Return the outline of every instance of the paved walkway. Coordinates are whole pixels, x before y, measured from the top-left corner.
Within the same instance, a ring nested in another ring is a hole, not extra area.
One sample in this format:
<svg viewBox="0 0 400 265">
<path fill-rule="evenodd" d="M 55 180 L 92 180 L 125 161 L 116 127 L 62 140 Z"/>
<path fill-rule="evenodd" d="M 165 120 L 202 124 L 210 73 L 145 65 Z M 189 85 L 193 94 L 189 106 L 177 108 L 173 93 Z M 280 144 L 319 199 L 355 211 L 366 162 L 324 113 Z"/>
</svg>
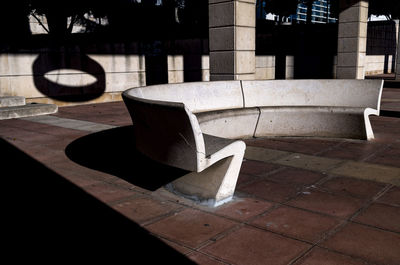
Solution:
<svg viewBox="0 0 400 265">
<path fill-rule="evenodd" d="M 301 138 L 276 138 L 247 140 L 247 147 L 234 201 L 214 209 L 202 207 L 168 192 L 162 187 L 182 172 L 152 162 L 135 151 L 130 118 L 122 102 L 63 107 L 54 115 L 0 121 L 0 174 L 2 181 L 2 240 L 6 246 L 1 253 L 12 258 L 13 262 L 38 260 L 44 263 L 109 261 L 116 265 L 121 259 L 128 259 L 134 264 L 154 264 L 161 259 L 166 264 L 297 264 L 400 264 L 400 90 L 392 84 L 384 90 L 382 106 L 384 116 L 371 118 L 376 139 L 370 142 L 354 140 Z"/>
</svg>

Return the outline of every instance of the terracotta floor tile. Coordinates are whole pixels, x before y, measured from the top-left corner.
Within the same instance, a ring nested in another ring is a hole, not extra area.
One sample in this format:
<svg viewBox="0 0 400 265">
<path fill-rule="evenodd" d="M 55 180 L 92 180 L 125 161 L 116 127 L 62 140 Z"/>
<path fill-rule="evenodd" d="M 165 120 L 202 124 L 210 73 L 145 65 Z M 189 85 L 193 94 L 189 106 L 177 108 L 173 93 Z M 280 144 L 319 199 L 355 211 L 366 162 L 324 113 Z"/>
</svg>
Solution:
<svg viewBox="0 0 400 265">
<path fill-rule="evenodd" d="M 185 255 L 191 252 L 193 251 L 191 249 L 184 246 L 178 244 L 169 240 L 162 238 L 159 239 L 177 251 Z"/>
<path fill-rule="evenodd" d="M 201 253 L 197 252 L 194 252 L 188 255 L 189 260 L 190 259 L 196 263 L 196 264 L 207 265 L 218 265 L 227 264 L 227 263 L 217 260 L 211 257 Z"/>
<path fill-rule="evenodd" d="M 311 245 L 274 234 L 270 232 L 257 229 L 246 226 L 207 246 L 201 250 L 201 251 L 222 259 L 229 263 L 245 265 L 256 265 L 275 264 L 273 265 L 287 264 L 309 248 Z"/>
<path fill-rule="evenodd" d="M 400 125 L 399 120 L 398 118 L 388 117 L 378 116 L 380 117 L 374 116 L 370 116 L 370 119 L 372 127 L 373 128 L 375 137 L 374 142 L 391 143 L 397 140 L 400 132 Z"/>
<path fill-rule="evenodd" d="M 400 206 L 400 187 L 397 187 L 395 186 L 390 189 L 377 200 L 380 202 L 385 203 L 393 205 Z"/>
<path fill-rule="evenodd" d="M 243 173 L 239 173 L 239 178 L 238 176 L 237 184 L 235 185 L 239 186 L 244 185 L 250 181 L 258 179 L 258 178 L 252 175 L 250 175 Z"/>
<path fill-rule="evenodd" d="M 338 139 L 329 139 L 307 138 L 296 137 L 289 141 L 289 142 L 295 145 L 299 147 L 293 151 L 296 152 L 308 154 L 313 154 L 320 153 L 322 150 L 334 147 L 344 140 Z"/>
<path fill-rule="evenodd" d="M 303 154 L 295 153 L 287 157 L 282 158 L 274 162 L 285 166 L 292 166 L 290 167 L 300 168 L 308 170 L 313 170 L 321 172 L 326 172 L 330 169 L 338 165 L 343 162 L 341 160 L 329 158 L 314 156 L 307 155 Z"/>
<path fill-rule="evenodd" d="M 374 128 L 374 134 L 375 138 L 374 141 L 386 144 L 391 143 L 397 140 L 398 140 L 399 133 L 391 132 L 390 129 L 384 128 L 386 129 L 376 130 Z"/>
<path fill-rule="evenodd" d="M 113 180 L 119 179 L 115 176 L 110 174 L 105 173 L 105 172 L 92 169 L 85 166 L 80 165 L 74 162 L 67 158 L 63 159 L 61 155 L 60 157 L 54 157 L 50 159 L 46 160 L 42 160 L 45 164 L 47 166 L 63 176 L 67 179 L 71 178 L 70 177 L 71 171 L 76 175 L 94 179 L 95 180 L 100 180 L 109 183 Z M 64 153 L 64 157 L 66 157 L 65 155 Z M 124 188 L 127 189 L 129 188 Z"/>
<path fill-rule="evenodd" d="M 72 138 L 66 137 L 61 140 L 56 142 L 48 143 L 41 144 L 41 146 L 44 146 L 52 149 L 61 150 L 64 152 L 65 152 L 69 145 L 81 137 L 85 136 L 85 134 L 82 134 L 82 135 L 75 137 L 70 137 Z"/>
<path fill-rule="evenodd" d="M 48 125 L 40 123 L 25 120 L 17 119 L 11 119 L 7 120 L 3 120 L 1 123 L 9 127 L 25 130 L 25 129 L 33 131 L 38 130 L 38 131 L 48 126 Z"/>
<path fill-rule="evenodd" d="M 150 220 L 167 214 L 182 207 L 177 204 L 165 201 L 157 201 L 152 199 L 148 197 L 138 197 L 128 200 L 124 201 L 114 205 L 113 208 L 115 209 L 129 218 L 140 224 Z"/>
<path fill-rule="evenodd" d="M 58 161 L 67 159 L 64 150 L 60 147 L 65 145 L 66 143 L 60 140 L 56 146 L 50 146 L 50 144 L 36 144 L 18 140 L 10 141 L 10 143 L 14 145 L 16 147 L 36 160 L 43 162 L 44 161 Z"/>
<path fill-rule="evenodd" d="M 71 139 L 80 137 L 88 134 L 88 132 L 77 130 L 65 128 L 54 126 L 48 126 L 37 131 L 44 134 L 46 134 L 53 135 L 65 138 L 67 138 Z"/>
<path fill-rule="evenodd" d="M 188 253 L 192 252 L 192 249 L 186 247 L 178 244 L 169 240 L 162 238 L 159 239 L 177 251 L 185 255 L 190 254 Z"/>
<path fill-rule="evenodd" d="M 292 153 L 289 152 L 271 149 L 259 147 L 251 146 L 247 146 L 246 149 L 244 157 L 245 159 L 250 160 L 257 161 L 268 162 L 284 157 L 288 156 Z"/>
<path fill-rule="evenodd" d="M 119 186 L 123 188 L 130 189 L 131 189 L 138 192 L 142 194 L 148 194 L 152 192 L 150 191 L 140 187 L 133 184 L 128 181 L 121 178 L 115 177 L 114 181 L 112 181 L 113 184 Z"/>
<path fill-rule="evenodd" d="M 89 177 L 93 177 L 99 180 L 98 176 L 102 177 L 99 179 L 106 179 L 104 177 L 108 178 L 116 176 L 109 175 L 101 171 L 98 171 L 85 166 L 79 164 L 69 159 L 65 152 L 66 151 L 58 151 L 56 156 L 49 157 L 46 159 L 41 159 L 45 165 L 52 169 L 61 174 L 66 178 L 70 177 L 69 176 L 68 172 L 72 172 L 71 171 L 80 175 L 86 175 Z"/>
<path fill-rule="evenodd" d="M 281 183 L 294 184 L 299 185 L 297 184 L 309 185 L 313 184 L 322 178 L 327 176 L 324 174 L 312 171 L 300 169 L 287 168 L 276 173 L 271 174 L 267 178 Z"/>
<path fill-rule="evenodd" d="M 326 233 L 336 227 L 340 222 L 338 219 L 293 208 L 282 206 L 254 220 L 251 224 L 258 226 L 261 228 L 265 229 L 289 236 L 302 240 L 305 240 L 311 242 L 316 242 L 322 238 Z"/>
<path fill-rule="evenodd" d="M 351 216 L 360 209 L 363 203 L 361 199 L 345 196 L 332 194 L 315 190 L 310 190 L 309 192 L 301 194 L 300 196 L 287 203 L 293 206 L 334 216 L 343 218 L 347 218 Z"/>
<path fill-rule="evenodd" d="M 387 185 L 382 183 L 372 181 L 356 179 L 348 177 L 334 177 L 321 185 L 321 188 L 328 190 L 332 192 L 359 197 L 361 198 L 368 199 L 372 198 Z"/>
<path fill-rule="evenodd" d="M 263 199 L 272 201 L 277 202 L 282 202 L 286 201 L 291 198 L 295 197 L 301 188 L 285 184 L 276 183 L 268 180 L 260 180 L 247 185 L 242 186 L 237 188 L 238 191 L 244 192 L 250 194 L 248 195 L 256 196 Z"/>
<path fill-rule="evenodd" d="M 366 179 L 376 181 L 393 184 L 400 184 L 400 168 L 382 165 L 362 162 L 348 161 L 339 166 L 329 171 L 335 175 L 347 176 L 362 179 Z"/>
<path fill-rule="evenodd" d="M 246 174 L 251 175 L 262 176 L 270 173 L 270 172 L 279 168 L 279 166 L 277 165 L 265 162 L 246 160 L 247 161 L 243 161 L 240 172 Z"/>
<path fill-rule="evenodd" d="M 322 246 L 352 256 L 359 257 L 372 263 L 376 263 L 388 265 L 398 265 L 400 262 L 400 234 L 385 231 L 353 223 L 349 223 L 345 227 L 330 238 L 326 242 L 322 242 Z"/>
<path fill-rule="evenodd" d="M 308 253 L 298 261 L 293 264 L 296 265 L 349 265 L 366 265 L 365 261 L 341 254 L 330 251 L 321 248 L 315 247 L 312 251 Z"/>
<path fill-rule="evenodd" d="M 225 216 L 235 219 L 239 221 L 245 221 L 270 209 L 273 205 L 272 203 L 258 200 L 251 198 L 238 198 L 234 201 L 230 202 L 219 207 L 213 212 L 217 214 Z"/>
<path fill-rule="evenodd" d="M 248 141 L 249 142 L 245 142 L 250 145 L 255 146 L 274 149 L 279 150 L 299 153 L 310 154 L 314 154 L 320 152 L 325 149 L 329 148 L 336 145 L 341 142 L 336 140 L 310 139 L 297 137 L 292 138 L 288 137 L 281 138 L 277 138 L 271 139 L 266 138 L 264 139 L 260 138 Z"/>
<path fill-rule="evenodd" d="M 92 177 L 85 174 L 81 174 L 77 172 L 74 171 L 69 173 L 67 178 L 66 179 L 72 183 L 82 188 L 85 188 L 89 186 L 99 185 L 103 185 L 103 181 L 99 178 L 92 178 Z M 58 171 L 57 173 L 63 173 L 59 171 Z"/>
<path fill-rule="evenodd" d="M 58 113 L 54 114 L 54 116 L 73 119 L 78 119 L 87 121 L 96 122 L 113 125 L 127 125 L 132 123 L 130 116 L 123 102 L 119 101 L 120 102 L 112 102 L 93 104 L 89 104 L 70 107 L 71 106 L 64 107 L 60 107 Z"/>
<path fill-rule="evenodd" d="M 16 139 L 20 141 L 29 142 L 27 143 L 45 144 L 51 142 L 56 142 L 62 140 L 62 137 L 60 137 L 52 135 L 44 134 L 36 131 L 32 131 L 15 128 L 6 135 L 3 135 L 3 137 L 8 137 L 12 139 Z"/>
<path fill-rule="evenodd" d="M 386 129 L 396 129 L 400 128 L 400 124 L 398 118 L 381 116 L 370 116 L 371 124 L 375 131 L 375 128 L 379 130 Z"/>
<path fill-rule="evenodd" d="M 15 137 L 14 133 L 18 131 L 19 131 L 19 129 L 14 127 L 10 127 L 5 125 L 3 121 L 2 123 L 0 120 L 0 136 L 4 138 L 7 137 L 11 138 L 15 138 Z"/>
<path fill-rule="evenodd" d="M 54 126 L 50 125 L 36 122 L 32 121 L 22 120 L 15 119 L 15 121 L 12 128 L 23 131 L 27 131 L 57 136 L 62 137 L 78 137 L 82 135 L 87 134 L 87 132 L 82 132 L 82 131 Z"/>
<path fill-rule="evenodd" d="M 400 233 L 400 207 L 396 207 L 384 204 L 376 203 L 371 205 L 364 211 L 357 216 L 354 221 L 365 224 Z"/>
<path fill-rule="evenodd" d="M 334 147 L 319 154 L 319 156 L 351 160 L 361 160 L 365 158 L 378 151 L 383 145 L 377 143 L 362 141 L 358 142 L 346 142 Z"/>
<path fill-rule="evenodd" d="M 238 224 L 237 223 L 217 216 L 192 209 L 185 209 L 185 210 L 146 226 L 147 229 L 156 234 L 190 247 L 195 248 L 199 246 L 204 242 L 229 229 Z"/>
<path fill-rule="evenodd" d="M 133 196 L 138 195 L 138 193 L 132 190 L 127 189 L 119 187 L 118 186 L 106 183 L 99 183 L 85 188 L 86 191 L 94 196 L 100 200 L 104 202 L 114 202 Z"/>
<path fill-rule="evenodd" d="M 372 157 L 366 160 L 368 162 L 386 165 L 397 167 L 400 167 L 400 148 L 394 147 L 389 147 L 389 148 L 377 153 Z"/>
</svg>

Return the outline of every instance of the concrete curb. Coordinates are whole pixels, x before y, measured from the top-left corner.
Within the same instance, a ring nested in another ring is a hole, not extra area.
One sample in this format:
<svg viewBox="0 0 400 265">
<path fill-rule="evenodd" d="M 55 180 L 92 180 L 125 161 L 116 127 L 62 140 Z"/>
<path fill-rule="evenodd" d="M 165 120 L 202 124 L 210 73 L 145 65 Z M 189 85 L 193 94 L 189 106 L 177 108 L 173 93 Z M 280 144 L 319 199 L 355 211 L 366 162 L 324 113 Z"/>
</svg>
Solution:
<svg viewBox="0 0 400 265">
<path fill-rule="evenodd" d="M 58 110 L 58 106 L 54 104 L 41 104 L 31 103 L 33 104 L 29 104 L 18 106 L 0 107 L 0 120 L 7 119 L 26 117 L 41 115 L 52 114 L 57 112 Z"/>
</svg>

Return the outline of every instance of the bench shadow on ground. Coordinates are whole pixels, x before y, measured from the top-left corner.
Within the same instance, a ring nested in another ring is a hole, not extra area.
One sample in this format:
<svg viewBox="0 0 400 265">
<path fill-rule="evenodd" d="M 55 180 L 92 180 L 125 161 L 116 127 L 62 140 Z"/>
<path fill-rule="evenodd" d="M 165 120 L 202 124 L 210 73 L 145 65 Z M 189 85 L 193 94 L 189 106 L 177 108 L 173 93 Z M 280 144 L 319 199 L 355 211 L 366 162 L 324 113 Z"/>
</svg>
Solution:
<svg viewBox="0 0 400 265">
<path fill-rule="evenodd" d="M 140 153 L 135 147 L 133 126 L 124 126 L 95 133 L 79 138 L 68 145 L 65 151 L 67 157 L 76 163 L 89 168 L 110 174 L 125 180 L 134 185 L 148 190 L 153 191 L 188 173 L 188 171 L 164 165 L 148 158 Z"/>
<path fill-rule="evenodd" d="M 3 256 L 10 258 L 14 263 L 38 261 L 42 264 L 73 263 L 86 262 L 95 263 L 99 262 L 114 264 L 125 262 L 137 263 L 141 260 L 149 264 L 155 264 L 158 257 L 165 261 L 172 260 L 179 264 L 195 264 L 184 256 L 153 236 L 146 230 L 90 195 L 55 172 L 48 168 L 6 141 L 0 138 L 0 157 L 2 162 L 1 173 L 3 189 L 2 222 L 1 236 Z"/>
</svg>

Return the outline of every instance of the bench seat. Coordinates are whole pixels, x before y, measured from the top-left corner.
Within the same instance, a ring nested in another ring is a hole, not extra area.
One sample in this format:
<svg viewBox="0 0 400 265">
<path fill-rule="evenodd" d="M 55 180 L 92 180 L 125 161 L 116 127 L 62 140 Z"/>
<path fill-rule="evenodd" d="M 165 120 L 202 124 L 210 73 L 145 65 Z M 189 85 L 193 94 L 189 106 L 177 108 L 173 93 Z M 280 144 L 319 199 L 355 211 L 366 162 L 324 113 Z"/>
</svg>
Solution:
<svg viewBox="0 0 400 265">
<path fill-rule="evenodd" d="M 196 113 L 195 114 L 199 122 L 202 132 L 207 134 L 214 135 L 230 139 L 240 139 L 249 138 L 254 136 L 255 130 L 260 114 L 259 108 L 239 108 L 235 109 L 231 109 L 215 111 Z"/>
<path fill-rule="evenodd" d="M 121 94 L 131 116 L 134 126 L 136 148 L 145 155 L 162 163 L 190 171 L 191 172 L 168 184 L 167 188 L 174 192 L 190 198 L 198 202 L 213 206 L 217 206 L 231 199 L 234 192 L 246 146 L 244 142 L 239 140 L 234 141 L 202 133 L 196 117 L 183 103 L 162 101 L 134 96 L 128 92 Z"/>
<path fill-rule="evenodd" d="M 371 140 L 375 137 L 369 120 L 369 115 L 379 115 L 383 80 L 264 80 L 262 81 L 227 81 L 168 84 L 134 88 L 124 91 L 122 96 L 131 116 L 134 125 L 136 146 L 139 151 L 153 159 L 162 163 L 190 171 L 188 174 L 166 185 L 172 191 L 210 205 L 216 206 L 232 199 L 245 150 L 245 143 L 239 139 L 254 137 L 287 136 L 339 137 Z"/>
<path fill-rule="evenodd" d="M 207 134 L 216 135 L 230 139 L 243 139 L 255 137 L 294 136 L 319 137 L 344 138 L 357 139 L 374 139 L 373 133 L 368 116 L 371 115 L 378 115 L 376 110 L 357 107 L 336 107 L 314 106 L 278 106 L 276 107 L 258 107 L 218 111 L 204 112 L 195 114 L 199 122 L 202 132 Z"/>
</svg>

